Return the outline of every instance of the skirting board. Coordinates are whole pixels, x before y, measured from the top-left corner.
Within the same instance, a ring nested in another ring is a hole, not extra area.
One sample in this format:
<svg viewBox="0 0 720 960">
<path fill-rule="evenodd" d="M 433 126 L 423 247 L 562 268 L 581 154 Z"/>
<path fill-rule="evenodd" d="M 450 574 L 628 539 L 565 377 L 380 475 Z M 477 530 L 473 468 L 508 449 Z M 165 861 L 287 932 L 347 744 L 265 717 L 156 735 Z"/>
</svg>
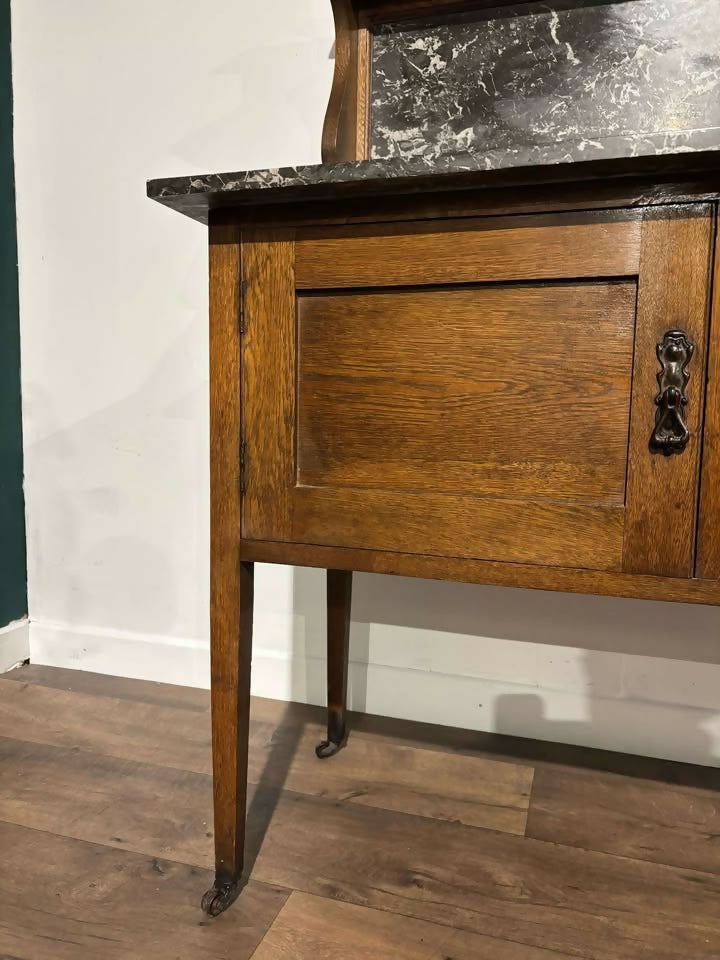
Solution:
<svg viewBox="0 0 720 960">
<path fill-rule="evenodd" d="M 30 655 L 29 624 L 27 619 L 11 623 L 0 630 L 0 673 L 4 673 L 20 663 L 28 659 Z"/>
<path fill-rule="evenodd" d="M 564 690 L 551 687 L 384 664 L 350 661 L 350 708 L 373 714 L 395 717 L 715 766 L 720 762 L 720 714 L 703 694 L 696 705 L 645 699 L 640 696 L 600 696 L 588 690 Z M 202 640 L 85 629 L 32 621 L 30 631 L 31 662 L 208 689 L 210 680 L 208 644 Z M 257 696 L 321 704 L 325 701 L 325 659 L 312 655 L 302 657 L 256 645 L 253 654 L 252 693 Z M 683 673 L 683 687 L 720 690 L 720 666 L 642 657 L 649 673 Z M 256 636 L 264 631 L 256 616 Z"/>
</svg>

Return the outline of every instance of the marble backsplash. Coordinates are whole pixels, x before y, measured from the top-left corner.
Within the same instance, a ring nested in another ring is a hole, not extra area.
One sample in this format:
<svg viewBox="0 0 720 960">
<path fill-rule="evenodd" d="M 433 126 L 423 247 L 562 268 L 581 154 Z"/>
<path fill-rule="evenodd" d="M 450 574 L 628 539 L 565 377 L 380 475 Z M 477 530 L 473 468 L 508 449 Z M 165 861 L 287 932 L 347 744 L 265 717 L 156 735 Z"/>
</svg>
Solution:
<svg viewBox="0 0 720 960">
<path fill-rule="evenodd" d="M 582 150 L 585 143 L 596 154 L 605 140 L 625 137 L 674 135 L 720 128 L 720 0 L 625 0 L 621 2 L 581 1 L 561 4 L 533 3 L 458 16 L 451 21 L 432 19 L 378 25 L 374 35 L 372 61 L 371 158 L 420 157 L 447 153 L 516 150 L 567 142 Z"/>
</svg>

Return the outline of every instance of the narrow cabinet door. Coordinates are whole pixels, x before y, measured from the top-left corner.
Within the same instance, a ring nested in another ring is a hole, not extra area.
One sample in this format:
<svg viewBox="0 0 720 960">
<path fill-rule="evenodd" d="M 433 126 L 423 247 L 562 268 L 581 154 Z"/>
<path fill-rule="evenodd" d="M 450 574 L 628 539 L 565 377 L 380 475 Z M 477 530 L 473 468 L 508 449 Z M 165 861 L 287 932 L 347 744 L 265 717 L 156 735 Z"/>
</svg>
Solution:
<svg viewBox="0 0 720 960">
<path fill-rule="evenodd" d="M 696 205 L 651 211 L 628 210 L 252 232 L 244 237 L 245 327 L 243 342 L 243 420 L 247 453 L 243 521 L 244 538 L 573 567 L 689 576 L 692 568 L 703 390 L 711 208 Z"/>
</svg>

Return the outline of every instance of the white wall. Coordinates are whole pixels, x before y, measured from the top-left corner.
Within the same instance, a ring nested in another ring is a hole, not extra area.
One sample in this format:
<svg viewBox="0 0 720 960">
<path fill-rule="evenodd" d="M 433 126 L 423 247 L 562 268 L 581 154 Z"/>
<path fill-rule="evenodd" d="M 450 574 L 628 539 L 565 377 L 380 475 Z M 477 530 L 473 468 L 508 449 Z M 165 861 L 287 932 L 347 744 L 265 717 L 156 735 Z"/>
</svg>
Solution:
<svg viewBox="0 0 720 960">
<path fill-rule="evenodd" d="M 15 116 L 32 658 L 36 661 L 197 685 L 208 684 L 208 502 L 206 234 L 202 227 L 144 199 L 145 178 L 316 161 L 331 75 L 332 26 L 329 0 L 204 0 L 66 0 L 17 0 L 13 4 Z M 351 682 L 353 706 L 370 711 L 715 764 L 720 758 L 720 609 L 575 596 L 356 575 Z M 323 701 L 323 573 L 262 566 L 258 574 L 253 690 L 264 695 Z"/>
</svg>

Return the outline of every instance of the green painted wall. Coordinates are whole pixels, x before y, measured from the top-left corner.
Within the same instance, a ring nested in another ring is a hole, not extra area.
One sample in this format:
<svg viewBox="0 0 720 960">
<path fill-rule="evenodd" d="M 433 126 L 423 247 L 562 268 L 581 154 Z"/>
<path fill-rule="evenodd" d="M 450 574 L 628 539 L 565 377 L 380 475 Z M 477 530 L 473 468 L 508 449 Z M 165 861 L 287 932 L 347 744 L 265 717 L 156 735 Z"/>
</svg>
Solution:
<svg viewBox="0 0 720 960">
<path fill-rule="evenodd" d="M 20 377 L 20 352 L 15 199 L 13 155 L 10 0 L 0 0 L 0 627 L 27 614 L 26 561 L 24 514 Z"/>
</svg>

